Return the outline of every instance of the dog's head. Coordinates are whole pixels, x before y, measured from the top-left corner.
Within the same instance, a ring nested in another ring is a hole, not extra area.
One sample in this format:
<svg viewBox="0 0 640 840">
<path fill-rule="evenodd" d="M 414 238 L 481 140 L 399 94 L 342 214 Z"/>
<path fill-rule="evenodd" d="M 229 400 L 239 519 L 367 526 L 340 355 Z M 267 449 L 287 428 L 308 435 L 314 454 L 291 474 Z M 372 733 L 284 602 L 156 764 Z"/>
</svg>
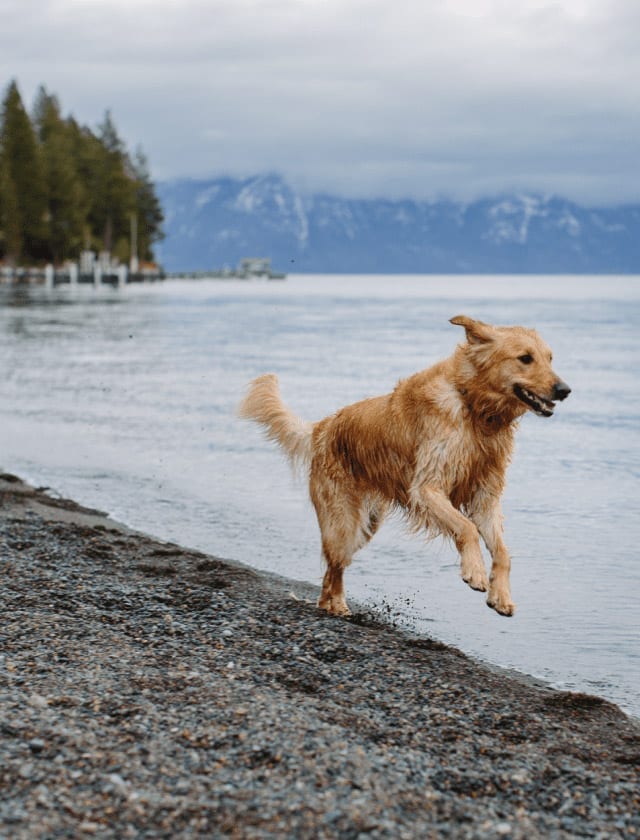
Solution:
<svg viewBox="0 0 640 840">
<path fill-rule="evenodd" d="M 572 390 L 552 369 L 552 351 L 535 330 L 517 326 L 512 327 L 494 326 L 460 315 L 449 320 L 453 324 L 464 327 L 468 345 L 465 349 L 465 360 L 474 370 L 470 372 L 477 383 L 486 392 L 485 396 L 503 403 L 512 401 L 522 408 L 531 410 L 540 416 L 552 416 L 556 401 L 565 399 Z"/>
</svg>

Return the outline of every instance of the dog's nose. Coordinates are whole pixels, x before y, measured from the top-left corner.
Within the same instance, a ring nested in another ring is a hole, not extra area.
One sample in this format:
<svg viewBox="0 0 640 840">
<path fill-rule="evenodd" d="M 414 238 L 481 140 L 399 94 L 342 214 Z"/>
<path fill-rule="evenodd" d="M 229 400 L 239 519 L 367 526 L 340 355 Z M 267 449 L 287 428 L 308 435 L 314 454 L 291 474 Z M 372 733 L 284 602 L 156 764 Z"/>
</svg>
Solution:
<svg viewBox="0 0 640 840">
<path fill-rule="evenodd" d="M 554 385 L 554 399 L 559 400 L 563 400 L 571 393 L 571 389 L 564 381 L 560 380 Z"/>
</svg>

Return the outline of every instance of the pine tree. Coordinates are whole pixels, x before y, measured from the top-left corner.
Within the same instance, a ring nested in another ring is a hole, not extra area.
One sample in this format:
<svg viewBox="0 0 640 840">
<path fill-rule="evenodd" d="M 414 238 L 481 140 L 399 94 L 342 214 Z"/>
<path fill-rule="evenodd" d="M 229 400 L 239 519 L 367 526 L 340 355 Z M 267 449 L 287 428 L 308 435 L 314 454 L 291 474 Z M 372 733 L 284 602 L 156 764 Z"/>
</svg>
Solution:
<svg viewBox="0 0 640 840">
<path fill-rule="evenodd" d="M 79 125 L 73 117 L 68 117 L 67 122 L 67 130 L 69 139 L 71 155 L 74 161 L 79 181 L 79 196 L 80 214 L 84 220 L 82 239 L 82 248 L 100 250 L 103 243 L 96 233 L 96 211 L 99 162 L 102 154 L 100 141 L 88 127 Z"/>
<path fill-rule="evenodd" d="M 46 132 L 46 123 L 50 110 L 53 109 L 59 114 L 61 110 L 60 102 L 55 94 L 49 94 L 44 85 L 40 85 L 36 94 L 32 111 L 32 123 L 37 137 L 41 142 Z"/>
<path fill-rule="evenodd" d="M 99 127 L 98 137 L 101 148 L 97 169 L 96 194 L 93 208 L 95 229 L 102 232 L 102 242 L 104 250 L 111 251 L 115 243 L 123 239 L 128 243 L 130 216 L 135 207 L 134 181 L 129 167 L 125 147 L 118 134 L 109 111 L 107 111 L 103 122 Z"/>
<path fill-rule="evenodd" d="M 22 232 L 19 217 L 19 211 L 15 187 L 9 173 L 9 169 L 0 163 L 0 257 L 4 257 L 9 264 L 15 266 L 22 251 Z"/>
<path fill-rule="evenodd" d="M 3 102 L 0 123 L 0 165 L 3 175 L 4 191 L 9 190 L 3 200 L 3 230 L 10 229 L 14 231 L 9 237 L 12 243 L 7 242 L 7 255 L 14 260 L 42 260 L 46 255 L 48 234 L 46 196 L 39 151 L 34 131 L 28 115 L 24 108 L 16 82 L 11 81 Z M 21 235 L 14 236 L 18 229 Z"/>
<path fill-rule="evenodd" d="M 59 103 L 56 97 L 49 95 L 42 86 L 38 93 L 34 110 L 34 121 L 40 143 L 49 221 L 48 257 L 58 263 L 71 256 L 77 257 L 82 246 L 86 211 L 84 206 L 82 188 L 72 152 L 72 143 L 69 126 L 61 117 Z"/>
<path fill-rule="evenodd" d="M 137 147 L 133 162 L 133 168 L 136 178 L 136 193 L 135 197 L 138 238 L 138 254 L 142 259 L 149 260 L 153 259 L 152 244 L 165 237 L 162 228 L 164 217 L 161 205 L 156 195 L 154 186 L 151 180 L 147 158 L 142 149 Z"/>
</svg>

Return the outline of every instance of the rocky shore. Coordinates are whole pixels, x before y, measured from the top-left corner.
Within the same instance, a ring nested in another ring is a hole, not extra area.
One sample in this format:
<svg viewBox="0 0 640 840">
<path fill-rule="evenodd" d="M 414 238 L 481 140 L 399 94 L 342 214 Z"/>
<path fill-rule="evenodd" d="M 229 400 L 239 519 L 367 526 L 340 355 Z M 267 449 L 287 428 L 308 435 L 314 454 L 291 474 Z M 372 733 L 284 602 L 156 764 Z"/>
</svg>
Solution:
<svg viewBox="0 0 640 840">
<path fill-rule="evenodd" d="M 364 613 L 347 620 L 325 616 L 314 607 L 315 589 L 132 532 L 98 513 L 31 488 L 11 475 L 0 478 L 0 582 L 3 613 L 0 638 L 0 838 L 139 838 L 214 837 L 251 838 L 492 838 L 631 837 L 640 836 L 640 727 L 612 704 L 592 696 L 560 692 L 494 671 L 433 640 L 414 638 Z"/>
</svg>

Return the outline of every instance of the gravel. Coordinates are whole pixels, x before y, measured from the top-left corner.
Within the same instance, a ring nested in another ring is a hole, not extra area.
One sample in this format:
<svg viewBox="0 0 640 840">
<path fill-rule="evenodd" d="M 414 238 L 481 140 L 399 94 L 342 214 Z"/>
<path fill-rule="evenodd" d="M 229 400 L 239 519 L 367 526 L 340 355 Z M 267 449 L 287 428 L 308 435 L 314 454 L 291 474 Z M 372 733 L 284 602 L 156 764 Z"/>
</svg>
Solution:
<svg viewBox="0 0 640 840">
<path fill-rule="evenodd" d="M 629 838 L 640 836 L 640 726 L 611 703 L 593 696 L 558 691 L 493 670 L 432 639 L 413 637 L 364 612 L 346 620 L 328 616 L 314 608 L 315 589 L 132 532 L 98 513 L 50 496 L 6 474 L 0 478 L 0 581 L 4 611 L 0 640 L 0 838 L 174 838 L 178 837 L 299 838 Z"/>
</svg>

